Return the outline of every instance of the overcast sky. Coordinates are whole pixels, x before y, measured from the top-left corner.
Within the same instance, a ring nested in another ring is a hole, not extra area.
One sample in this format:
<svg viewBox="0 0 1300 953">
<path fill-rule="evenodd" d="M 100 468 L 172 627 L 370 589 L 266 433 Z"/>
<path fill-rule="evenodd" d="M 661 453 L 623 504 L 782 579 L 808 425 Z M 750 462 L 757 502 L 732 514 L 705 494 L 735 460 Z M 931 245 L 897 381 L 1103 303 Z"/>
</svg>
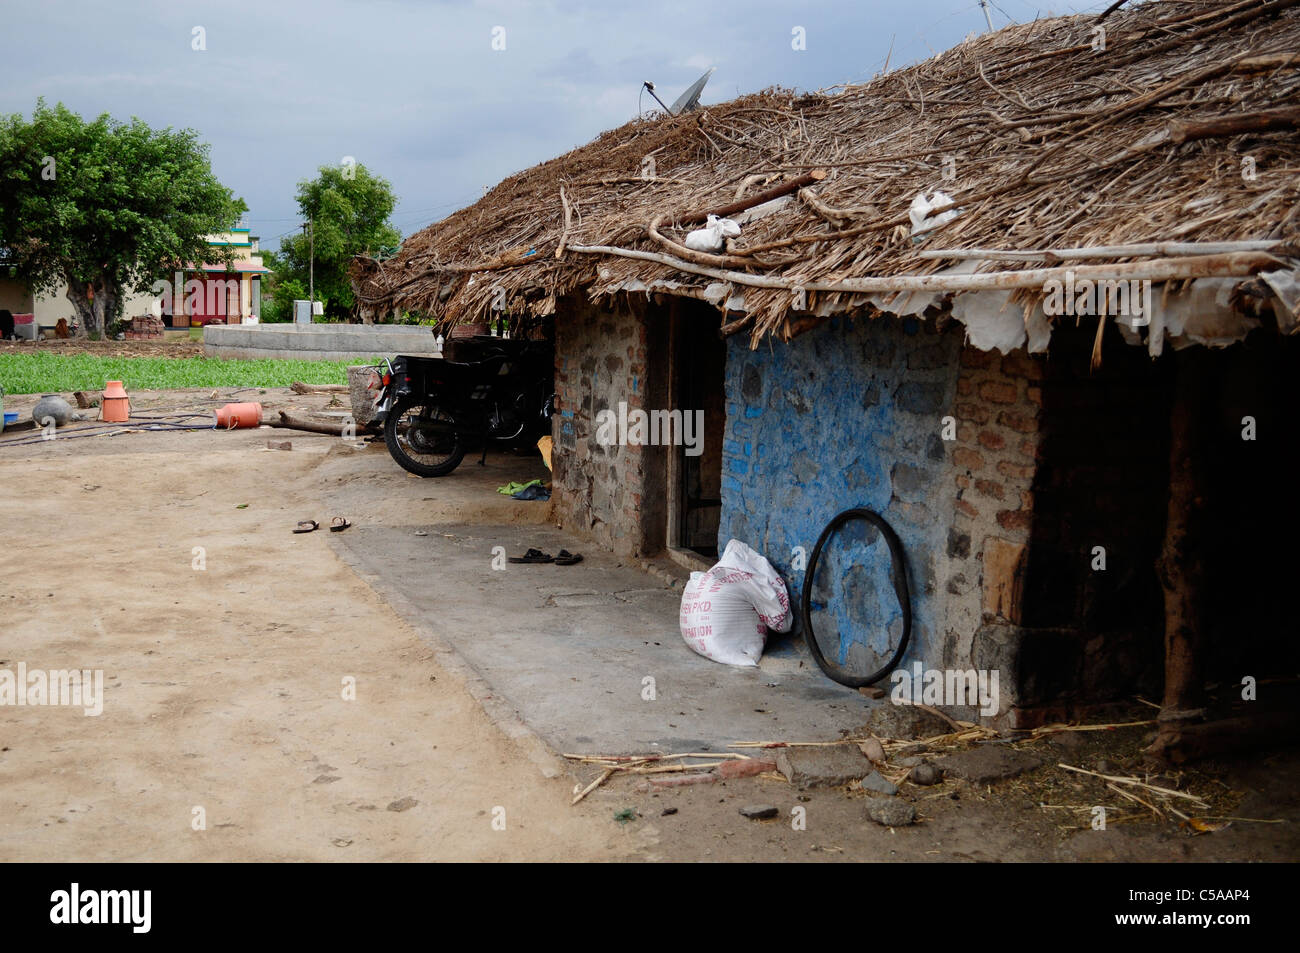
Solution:
<svg viewBox="0 0 1300 953">
<path fill-rule="evenodd" d="M 399 202 L 392 221 L 405 236 L 471 202 L 505 176 L 571 149 L 636 116 L 640 81 L 651 79 L 667 103 L 711 65 L 717 67 L 702 99 L 707 105 L 776 84 L 806 90 L 867 79 L 882 67 L 893 44 L 892 66 L 927 58 L 986 28 L 977 0 L 828 0 L 820 3 L 714 0 L 629 3 L 624 0 L 478 0 L 323 0 L 233 4 L 173 1 L 1 2 L 5 45 L 0 61 L 0 112 L 30 114 L 38 97 L 65 104 L 88 118 L 105 111 L 122 120 L 137 116 L 155 127 L 193 128 L 209 144 L 215 175 L 249 205 L 248 222 L 268 249 L 296 225 L 296 182 L 349 155 L 392 183 Z M 1106 6 L 1090 0 L 999 0 L 989 9 L 995 26 Z M 792 50 L 792 29 L 804 27 L 806 50 Z M 193 50 L 195 27 L 203 27 L 206 50 Z M 494 29 L 503 28 L 505 50 L 493 50 Z"/>
</svg>

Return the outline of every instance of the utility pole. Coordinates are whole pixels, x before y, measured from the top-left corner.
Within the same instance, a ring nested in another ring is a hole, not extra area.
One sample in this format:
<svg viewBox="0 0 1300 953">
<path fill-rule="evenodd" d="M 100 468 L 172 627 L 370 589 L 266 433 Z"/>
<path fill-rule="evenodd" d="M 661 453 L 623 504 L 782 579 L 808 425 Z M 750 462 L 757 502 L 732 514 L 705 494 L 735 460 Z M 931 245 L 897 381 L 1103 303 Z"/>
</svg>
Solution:
<svg viewBox="0 0 1300 953">
<path fill-rule="evenodd" d="M 988 27 L 989 33 L 994 32 L 994 28 L 991 20 L 991 16 L 989 12 L 987 0 L 979 0 L 979 4 L 984 13 Z"/>
<path fill-rule="evenodd" d="M 309 234 L 310 238 L 309 255 L 309 293 L 310 307 L 312 314 L 312 318 L 314 321 L 314 217 L 309 219 Z"/>
</svg>

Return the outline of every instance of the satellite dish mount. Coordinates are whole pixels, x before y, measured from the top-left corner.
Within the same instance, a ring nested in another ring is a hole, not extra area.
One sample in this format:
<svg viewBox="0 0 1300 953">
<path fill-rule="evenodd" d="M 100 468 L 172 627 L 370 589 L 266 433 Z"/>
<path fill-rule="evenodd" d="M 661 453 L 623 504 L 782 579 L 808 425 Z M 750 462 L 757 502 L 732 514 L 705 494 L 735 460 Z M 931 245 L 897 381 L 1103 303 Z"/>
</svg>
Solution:
<svg viewBox="0 0 1300 953">
<path fill-rule="evenodd" d="M 690 111 L 697 107 L 703 90 L 709 78 L 716 68 L 710 67 L 705 73 L 685 90 L 671 106 L 665 105 L 655 92 L 655 86 L 653 82 L 647 80 L 643 85 L 669 116 L 677 116 Z"/>
</svg>

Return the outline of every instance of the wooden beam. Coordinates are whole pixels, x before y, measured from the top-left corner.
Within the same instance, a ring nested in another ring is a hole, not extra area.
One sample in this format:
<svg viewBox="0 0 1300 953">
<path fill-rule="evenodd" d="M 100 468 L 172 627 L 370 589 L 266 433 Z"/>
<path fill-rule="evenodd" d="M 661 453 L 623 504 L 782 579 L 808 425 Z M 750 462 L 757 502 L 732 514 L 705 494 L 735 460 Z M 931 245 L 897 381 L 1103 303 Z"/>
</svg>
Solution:
<svg viewBox="0 0 1300 953">
<path fill-rule="evenodd" d="M 1263 252 L 1245 252 L 1221 255 L 1205 255 L 1117 264 L 1040 268 L 961 275 L 904 275 L 849 278 L 833 282 L 802 281 L 698 265 L 665 254 L 610 246 L 569 245 L 568 251 L 610 255 L 660 263 L 680 271 L 714 278 L 749 287 L 835 293 L 870 293 L 900 291 L 956 292 L 980 290 L 1009 290 L 1019 288 L 1042 288 L 1050 280 L 1065 280 L 1067 271 L 1072 272 L 1075 280 L 1142 280 L 1165 281 L 1177 278 L 1216 277 L 1249 277 L 1259 271 L 1279 263 L 1279 258 Z"/>
<path fill-rule="evenodd" d="M 966 248 L 932 249 L 918 252 L 917 257 L 925 259 L 1037 261 L 1139 257 L 1175 257 L 1210 254 L 1226 254 L 1250 251 L 1269 251 L 1281 245 L 1281 240 L 1249 240 L 1214 242 L 1167 242 L 1139 243 L 1099 246 L 1017 250 L 989 248 Z"/>
<path fill-rule="evenodd" d="M 746 210 L 771 200 L 791 193 L 826 178 L 827 172 L 822 169 L 815 169 L 809 172 L 759 193 L 703 212 L 677 219 L 676 224 L 686 226 L 706 221 L 709 214 L 723 217 Z"/>
</svg>

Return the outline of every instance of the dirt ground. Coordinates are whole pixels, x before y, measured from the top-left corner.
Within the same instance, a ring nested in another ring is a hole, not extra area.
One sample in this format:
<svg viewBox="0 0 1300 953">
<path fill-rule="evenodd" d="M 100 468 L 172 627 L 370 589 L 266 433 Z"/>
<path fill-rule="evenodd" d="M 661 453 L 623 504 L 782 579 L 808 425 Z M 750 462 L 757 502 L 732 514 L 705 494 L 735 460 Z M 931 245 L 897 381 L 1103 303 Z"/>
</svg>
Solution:
<svg viewBox="0 0 1300 953">
<path fill-rule="evenodd" d="M 1205 796 L 1215 815 L 1237 819 L 1213 833 L 1194 834 L 1111 793 L 1102 781 L 1060 770 L 1057 762 L 1135 773 L 1144 728 L 1080 734 L 1020 743 L 1043 756 L 1041 769 L 980 787 L 954 778 L 932 788 L 904 783 L 900 795 L 916 804 L 921 823 L 890 830 L 866 819 L 866 795 L 848 790 L 802 791 L 767 777 L 650 791 L 641 779 L 614 779 L 572 807 L 573 788 L 597 776 L 589 765 L 555 772 L 556 759 L 494 709 L 490 695 L 437 646 L 425 641 L 340 560 L 325 525 L 341 512 L 361 526 L 462 521 L 474 511 L 498 521 L 542 519 L 544 507 L 501 498 L 488 485 L 522 467 L 518 459 L 492 456 L 482 477 L 440 481 L 411 479 L 388 460 L 381 444 L 358 451 L 335 437 L 265 430 L 160 432 L 42 441 L 17 433 L 0 435 L 0 481 L 5 497 L 0 533 L 0 669 L 103 669 L 104 713 L 94 718 L 68 707 L 0 707 L 0 860 L 796 860 L 847 861 L 1295 860 L 1300 854 L 1300 758 L 1292 749 L 1203 766 L 1148 780 Z M 217 406 L 229 394 L 133 394 L 138 413 Z M 327 406 L 329 398 L 299 398 L 278 390 L 261 396 L 271 406 Z M 1090 830 L 1088 808 L 1099 803 L 1114 811 L 1107 831 Z M 738 809 L 759 802 L 779 809 L 772 820 L 747 820 Z M 294 522 L 310 517 L 323 524 L 316 534 L 292 535 Z M 292 440 L 292 451 L 265 449 L 268 440 Z M 355 679 L 355 701 L 342 697 L 348 679 Z"/>
<path fill-rule="evenodd" d="M 111 340 L 92 341 L 86 338 L 54 339 L 33 342 L 8 340 L 0 341 L 0 353 L 30 353 L 38 350 L 62 355 L 87 354 L 104 357 L 166 357 L 179 358 L 205 355 L 202 341 L 192 341 L 177 337 L 165 341 Z"/>
</svg>

